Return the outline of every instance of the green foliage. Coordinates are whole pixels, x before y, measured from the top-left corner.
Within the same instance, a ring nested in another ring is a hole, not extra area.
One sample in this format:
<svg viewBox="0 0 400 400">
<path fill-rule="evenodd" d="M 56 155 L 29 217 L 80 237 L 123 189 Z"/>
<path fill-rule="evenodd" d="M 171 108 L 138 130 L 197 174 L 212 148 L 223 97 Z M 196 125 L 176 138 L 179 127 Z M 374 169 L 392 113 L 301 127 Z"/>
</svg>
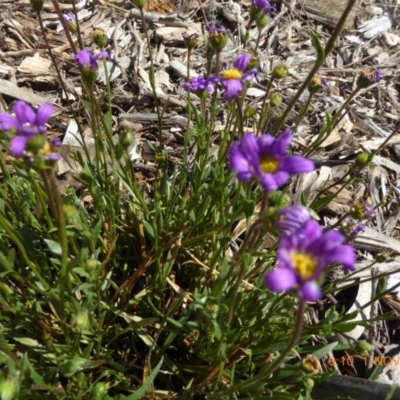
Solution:
<svg viewBox="0 0 400 400">
<path fill-rule="evenodd" d="M 133 138 L 126 133 L 115 141 L 112 135 L 112 116 L 110 85 L 107 81 L 107 93 L 96 99 L 92 85 L 86 85 L 81 112 L 89 122 L 95 139 L 95 155 L 91 157 L 82 140 L 83 151 L 73 156 L 81 171 L 76 179 L 83 187 L 81 193 L 69 188 L 61 191 L 53 171 L 26 167 L 14 161 L 15 173 L 9 174 L 2 153 L 0 163 L 6 180 L 0 187 L 0 366 L 0 399 L 43 399 L 106 400 L 159 398 L 208 399 L 245 398 L 264 399 L 310 399 L 313 381 L 326 379 L 332 372 L 321 372 L 313 376 L 301 368 L 301 356 L 311 354 L 320 360 L 341 347 L 336 343 L 312 347 L 309 341 L 314 334 L 329 338 L 335 331 L 346 332 L 354 328 L 353 315 L 342 315 L 331 306 L 317 324 L 308 322 L 280 365 L 272 363 L 286 351 L 294 333 L 296 317 L 305 313 L 294 296 L 274 294 L 266 290 L 262 276 L 275 265 L 277 234 L 274 222 L 277 211 L 291 203 L 289 187 L 273 192 L 269 198 L 251 182 L 239 183 L 227 166 L 228 150 L 243 127 L 239 104 L 227 104 L 227 123 L 216 141 L 213 135 L 217 112 L 217 92 L 212 95 L 211 103 L 203 96 L 199 108 L 188 98 L 187 111 L 194 125 L 188 122 L 182 160 L 171 160 L 164 150 L 161 138 L 162 111 L 157 103 L 159 140 L 149 144 L 155 154 L 155 171 L 150 190 L 140 181 L 128 153 Z M 304 192 L 299 194 L 302 204 L 311 206 L 314 216 L 335 198 L 336 194 L 320 194 L 309 199 Z M 314 152 L 333 130 L 336 119 L 328 114 L 317 139 L 307 151 Z M 272 121 L 279 126 L 285 119 L 276 118 L 264 101 L 262 126 Z M 312 31 L 311 36 L 320 62 L 327 54 Z M 154 67 L 152 63 L 149 70 L 149 82 L 155 95 L 157 87 Z M 216 52 L 207 47 L 208 71 L 212 69 Z M 287 67 L 279 66 L 274 79 L 286 77 Z M 359 178 L 350 174 L 344 184 L 356 184 Z M 193 145 L 197 148 L 190 163 L 188 156 Z M 101 104 L 108 101 L 108 111 L 102 112 Z M 218 147 L 216 154 L 210 151 L 216 143 Z M 383 294 L 383 280 L 377 287 Z M 142 9 L 144 2 L 134 1 Z"/>
</svg>

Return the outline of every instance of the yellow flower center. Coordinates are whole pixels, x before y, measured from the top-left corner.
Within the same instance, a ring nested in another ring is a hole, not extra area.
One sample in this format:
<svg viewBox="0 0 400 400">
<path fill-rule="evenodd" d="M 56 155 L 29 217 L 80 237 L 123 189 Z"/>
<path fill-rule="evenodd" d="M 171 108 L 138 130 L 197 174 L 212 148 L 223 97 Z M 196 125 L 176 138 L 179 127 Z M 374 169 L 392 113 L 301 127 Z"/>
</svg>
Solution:
<svg viewBox="0 0 400 400">
<path fill-rule="evenodd" d="M 264 174 L 265 173 L 275 173 L 279 168 L 279 161 L 275 158 L 271 156 L 264 156 L 266 157 L 262 157 L 260 161 L 260 167 Z"/>
<path fill-rule="evenodd" d="M 43 147 L 43 148 L 39 150 L 38 154 L 41 156 L 45 156 L 49 155 L 53 153 L 51 144 L 47 141 L 46 142 Z"/>
<path fill-rule="evenodd" d="M 228 69 L 222 72 L 222 76 L 224 80 L 228 80 L 235 79 L 240 80 L 242 77 L 242 72 L 236 69 Z"/>
<path fill-rule="evenodd" d="M 300 276 L 304 280 L 308 280 L 314 275 L 317 268 L 317 262 L 313 257 L 308 254 L 300 252 L 296 252 L 291 255 L 290 258 L 294 267 L 296 271 Z"/>
</svg>

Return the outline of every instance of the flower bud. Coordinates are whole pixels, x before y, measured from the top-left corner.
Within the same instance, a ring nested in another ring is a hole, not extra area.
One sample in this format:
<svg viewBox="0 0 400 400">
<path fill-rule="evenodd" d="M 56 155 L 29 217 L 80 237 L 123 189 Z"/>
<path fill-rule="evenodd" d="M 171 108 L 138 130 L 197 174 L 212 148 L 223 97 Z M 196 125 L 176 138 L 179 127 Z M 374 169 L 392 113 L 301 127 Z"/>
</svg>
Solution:
<svg viewBox="0 0 400 400">
<path fill-rule="evenodd" d="M 284 64 L 279 64 L 273 69 L 272 74 L 273 78 L 278 80 L 286 78 L 288 73 L 288 67 Z"/>
<path fill-rule="evenodd" d="M 362 153 L 361 153 L 356 157 L 355 164 L 358 168 L 365 168 L 372 160 L 373 156 L 368 153 L 364 152 Z"/>
<path fill-rule="evenodd" d="M 378 68 L 374 68 L 373 70 L 366 71 L 362 71 L 359 76 L 357 80 L 357 87 L 362 89 L 367 88 L 383 79 L 383 75 L 382 71 Z"/>
<path fill-rule="evenodd" d="M 100 261 L 99 261 L 95 259 L 90 259 L 86 261 L 85 270 L 90 273 L 92 273 L 96 272 L 101 264 Z"/>
<path fill-rule="evenodd" d="M 108 384 L 103 382 L 99 382 L 95 384 L 92 391 L 93 399 L 94 400 L 103 400 L 105 397 L 107 393 L 108 389 Z"/>
<path fill-rule="evenodd" d="M 124 132 L 122 132 L 119 137 L 119 142 L 124 149 L 128 149 L 133 143 L 133 136 L 132 132 L 126 131 Z"/>
<path fill-rule="evenodd" d="M 350 216 L 357 220 L 370 219 L 371 219 L 375 217 L 375 212 L 373 206 L 366 203 L 357 203 L 352 206 L 352 207 L 350 211 Z"/>
<path fill-rule="evenodd" d="M 105 31 L 102 29 L 96 29 L 92 31 L 91 35 L 94 43 L 95 43 L 102 51 L 107 44 L 108 40 L 108 38 Z"/>
<path fill-rule="evenodd" d="M 193 49 L 198 45 L 199 41 L 199 35 L 196 33 L 188 34 L 187 32 L 183 32 L 182 35 L 184 43 L 187 49 Z"/>
<path fill-rule="evenodd" d="M 72 12 L 68 12 L 70 13 L 63 14 L 63 18 L 67 25 L 69 31 L 74 34 L 77 32 L 77 25 L 76 21 L 75 16 Z"/>
<path fill-rule="evenodd" d="M 273 93 L 270 96 L 270 102 L 271 106 L 276 107 L 278 107 L 282 102 L 282 98 L 279 94 Z"/>
<path fill-rule="evenodd" d="M 252 105 L 247 105 L 244 111 L 244 117 L 247 119 L 251 118 L 255 115 L 257 111 L 257 107 Z"/>
<path fill-rule="evenodd" d="M 74 316 L 73 316 L 71 321 L 71 325 L 76 331 L 81 332 L 85 330 L 89 327 L 89 319 L 88 312 L 89 311 L 85 310 L 83 312 L 79 312 Z"/>
<path fill-rule="evenodd" d="M 31 8 L 32 6 L 33 11 L 37 12 L 41 12 L 43 8 L 43 4 L 44 4 L 43 0 L 30 0 Z"/>
<path fill-rule="evenodd" d="M 255 20 L 256 26 L 261 29 L 264 28 L 269 25 L 270 21 L 270 17 L 267 15 L 262 15 L 261 17 Z"/>
<path fill-rule="evenodd" d="M 228 40 L 228 36 L 230 33 L 230 31 L 219 27 L 206 26 L 206 31 L 208 32 L 208 36 L 209 44 L 213 50 L 217 52 L 217 53 L 222 51 L 222 50 L 226 45 Z"/>
<path fill-rule="evenodd" d="M 314 386 L 314 380 L 310 378 L 307 378 L 303 380 L 304 384 L 307 388 L 312 389 Z"/>
<path fill-rule="evenodd" d="M 365 340 L 359 340 L 356 345 L 355 351 L 362 357 L 368 357 L 373 352 L 374 348 L 372 345 Z"/>
<path fill-rule="evenodd" d="M 302 369 L 306 372 L 312 373 L 313 374 L 318 374 L 321 369 L 321 366 L 319 360 L 313 355 L 309 354 L 304 358 L 302 360 Z"/>
<path fill-rule="evenodd" d="M 15 398 L 19 391 L 19 383 L 17 379 L 15 378 L 8 378 L 0 383 L 0 399 L 3 400 L 11 400 Z"/>
<path fill-rule="evenodd" d="M 314 76 L 311 81 L 309 86 L 308 87 L 309 92 L 314 94 L 315 93 L 326 88 L 326 84 L 324 80 L 323 80 L 318 76 Z"/>
<path fill-rule="evenodd" d="M 144 0 L 133 0 L 133 4 L 140 9 L 144 8 L 146 4 L 146 1 Z"/>
</svg>

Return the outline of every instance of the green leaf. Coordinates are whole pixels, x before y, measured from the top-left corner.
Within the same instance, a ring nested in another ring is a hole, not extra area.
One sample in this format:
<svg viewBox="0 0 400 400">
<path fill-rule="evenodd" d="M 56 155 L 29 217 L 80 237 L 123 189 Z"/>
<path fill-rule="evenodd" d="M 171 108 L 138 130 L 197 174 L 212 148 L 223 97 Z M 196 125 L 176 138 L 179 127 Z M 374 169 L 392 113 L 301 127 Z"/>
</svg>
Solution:
<svg viewBox="0 0 400 400">
<path fill-rule="evenodd" d="M 49 249 L 54 255 L 59 255 L 60 257 L 62 253 L 62 249 L 59 243 L 53 241 L 48 239 L 44 239 Z"/>
<path fill-rule="evenodd" d="M 41 346 L 38 341 L 30 338 L 24 337 L 13 337 L 14 340 L 26 346 L 31 347 L 36 347 L 34 348 L 41 347 Z"/>
<path fill-rule="evenodd" d="M 82 358 L 73 358 L 62 363 L 59 368 L 62 375 L 66 377 L 71 377 L 77 372 L 83 369 L 85 364 L 87 360 Z"/>
<path fill-rule="evenodd" d="M 142 399 L 147 392 L 151 389 L 151 386 L 161 367 L 163 363 L 163 357 L 162 357 L 157 365 L 152 371 L 145 382 L 141 387 L 140 389 L 130 396 L 126 397 L 125 400 L 138 400 Z"/>
<path fill-rule="evenodd" d="M 154 67 L 151 63 L 149 70 L 149 79 L 151 87 L 154 92 L 156 91 L 156 83 L 155 78 Z"/>
<path fill-rule="evenodd" d="M 324 197 L 320 198 L 311 204 L 311 208 L 316 211 L 320 211 L 328 204 L 334 199 L 335 195 L 334 194 L 332 195 L 328 195 Z"/>
<path fill-rule="evenodd" d="M 319 349 L 312 353 L 316 358 L 320 359 L 325 356 L 330 352 L 335 349 L 338 343 L 339 342 L 333 342 Z"/>
<path fill-rule="evenodd" d="M 313 45 L 316 49 L 317 53 L 317 58 L 319 62 L 323 62 L 325 58 L 325 50 L 321 43 L 320 42 L 316 34 L 311 30 L 309 32 Z"/>
<path fill-rule="evenodd" d="M 99 220 L 93 230 L 92 233 L 91 238 L 92 236 L 93 245 L 96 246 L 98 238 L 99 237 L 102 226 L 102 220 Z"/>
<path fill-rule="evenodd" d="M 155 236 L 153 226 L 152 228 L 151 224 L 146 221 L 143 220 L 143 224 L 146 231 L 150 236 L 154 241 Z"/>
</svg>

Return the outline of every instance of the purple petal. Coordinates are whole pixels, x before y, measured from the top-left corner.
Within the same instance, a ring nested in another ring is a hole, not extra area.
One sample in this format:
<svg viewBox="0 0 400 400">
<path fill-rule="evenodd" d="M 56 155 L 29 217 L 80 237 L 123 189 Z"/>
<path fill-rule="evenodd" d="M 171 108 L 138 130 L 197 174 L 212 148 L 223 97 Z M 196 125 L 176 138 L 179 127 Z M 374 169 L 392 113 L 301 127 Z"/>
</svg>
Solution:
<svg viewBox="0 0 400 400">
<path fill-rule="evenodd" d="M 98 53 L 95 57 L 96 60 L 99 60 L 101 58 L 105 58 L 107 60 L 109 59 L 109 55 L 107 51 L 102 51 Z"/>
<path fill-rule="evenodd" d="M 237 56 L 233 63 L 233 66 L 238 70 L 242 72 L 244 72 L 251 58 L 251 56 L 247 54 L 244 54 Z"/>
<path fill-rule="evenodd" d="M 47 160 L 52 161 L 58 161 L 60 159 L 60 155 L 57 153 L 51 153 L 47 158 Z"/>
<path fill-rule="evenodd" d="M 315 170 L 315 166 L 313 162 L 310 160 L 301 156 L 295 155 L 290 157 L 289 157 L 284 160 L 282 168 L 290 174 L 295 174 L 302 173 L 311 172 Z"/>
<path fill-rule="evenodd" d="M 310 219 L 311 220 L 306 221 L 304 225 L 302 230 L 303 230 L 304 237 L 306 238 L 306 242 L 305 244 L 307 245 L 314 242 L 318 239 L 320 238 L 323 233 L 321 226 L 315 221 Z"/>
<path fill-rule="evenodd" d="M 256 69 L 252 69 L 250 70 L 245 72 L 241 79 L 241 80 L 243 83 L 249 81 L 250 81 L 258 74 L 258 70 Z"/>
<path fill-rule="evenodd" d="M 237 79 L 232 79 L 228 80 L 224 80 L 222 83 L 222 87 L 223 86 L 226 92 L 224 97 L 228 100 L 232 99 L 240 95 L 243 89 L 243 85 L 241 81 Z"/>
<path fill-rule="evenodd" d="M 243 136 L 239 146 L 240 150 L 244 156 L 249 161 L 254 160 L 255 156 L 258 160 L 258 156 L 257 158 L 259 147 L 257 138 L 252 133 L 248 133 Z"/>
<path fill-rule="evenodd" d="M 79 66 L 83 67 L 89 64 L 90 64 L 91 59 L 90 54 L 88 51 L 83 49 L 83 50 L 78 51 L 75 56 L 75 59 Z"/>
<path fill-rule="evenodd" d="M 38 126 L 44 126 L 50 118 L 54 110 L 54 106 L 49 104 L 44 104 L 42 105 L 41 105 L 37 112 L 35 120 L 35 124 Z"/>
<path fill-rule="evenodd" d="M 284 171 L 280 171 L 274 174 L 263 174 L 260 178 L 260 183 L 263 188 L 267 191 L 272 191 L 277 189 L 282 186 L 287 182 L 289 178 L 289 174 Z"/>
<path fill-rule="evenodd" d="M 14 116 L 13 118 L 10 114 L 6 113 L 0 113 L 0 128 L 4 131 L 6 132 L 12 128 L 18 128 L 19 126 L 18 122 Z"/>
<path fill-rule="evenodd" d="M 289 290 L 293 288 L 296 284 L 296 277 L 294 273 L 290 269 L 286 268 L 279 268 L 279 267 L 267 273 L 264 277 L 264 283 L 271 291 L 275 292 L 279 292 Z"/>
<path fill-rule="evenodd" d="M 14 157 L 21 157 L 24 155 L 26 144 L 28 140 L 28 137 L 18 135 L 11 139 L 10 144 L 10 151 Z"/>
<path fill-rule="evenodd" d="M 249 180 L 252 176 L 251 172 L 249 168 L 249 163 L 240 151 L 238 143 L 234 143 L 234 145 L 230 148 L 229 153 L 230 168 L 238 173 L 238 178 L 245 181 Z"/>
<path fill-rule="evenodd" d="M 275 141 L 271 146 L 271 150 L 273 154 L 285 155 L 290 144 L 292 140 L 291 130 L 290 129 L 286 129 Z"/>
<path fill-rule="evenodd" d="M 320 289 L 318 285 L 315 281 L 309 281 L 302 284 L 299 289 L 299 296 L 301 300 L 306 301 L 316 301 L 322 298 L 322 294 Z"/>
<path fill-rule="evenodd" d="M 354 248 L 350 245 L 343 245 L 338 247 L 335 249 L 330 251 L 323 259 L 327 265 L 335 263 L 341 263 L 344 267 L 346 269 L 350 270 L 354 270 L 355 263 L 356 259 Z"/>
<path fill-rule="evenodd" d="M 34 111 L 28 104 L 23 101 L 17 101 L 13 107 L 13 111 L 15 112 L 17 121 L 22 125 L 28 123 L 33 125 L 35 122 L 36 115 Z"/>
<path fill-rule="evenodd" d="M 258 139 L 258 145 L 260 149 L 259 152 L 260 156 L 272 155 L 271 154 L 271 147 L 275 140 L 274 136 L 273 136 L 269 134 L 262 134 Z"/>
</svg>

